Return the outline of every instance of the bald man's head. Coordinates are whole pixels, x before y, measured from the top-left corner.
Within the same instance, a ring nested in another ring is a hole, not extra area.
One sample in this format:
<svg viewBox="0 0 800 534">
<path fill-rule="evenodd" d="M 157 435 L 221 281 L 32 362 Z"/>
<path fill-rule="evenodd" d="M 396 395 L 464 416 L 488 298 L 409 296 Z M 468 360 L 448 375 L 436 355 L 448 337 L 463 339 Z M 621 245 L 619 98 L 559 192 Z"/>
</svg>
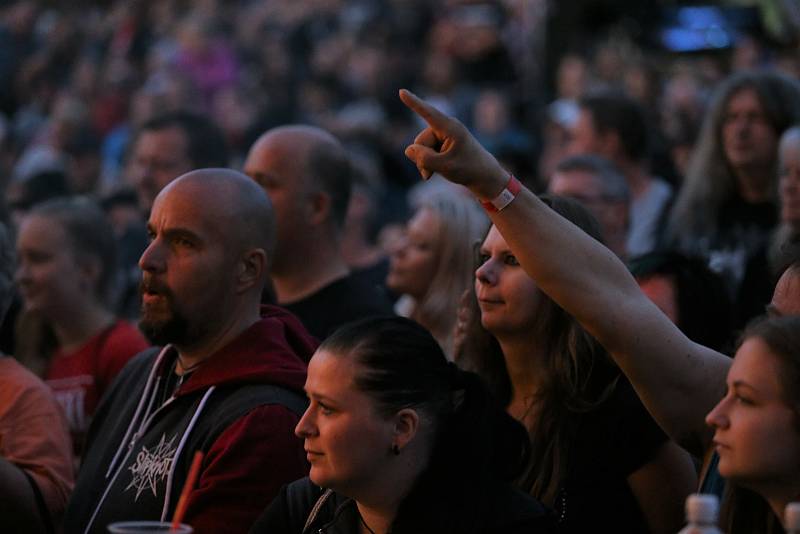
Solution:
<svg viewBox="0 0 800 534">
<path fill-rule="evenodd" d="M 237 171 L 219 168 L 194 170 L 181 176 L 166 186 L 158 196 L 156 202 L 163 196 L 172 194 L 183 195 L 204 207 L 211 223 L 227 235 L 229 243 L 241 250 L 252 248 L 262 248 L 271 261 L 275 246 L 275 221 L 271 202 L 263 190 L 247 176 Z"/>
<path fill-rule="evenodd" d="M 166 186 L 156 197 L 148 222 L 148 230 L 151 240 L 138 262 L 142 270 L 142 310 L 140 327 L 155 345 L 172 343 L 184 350 L 200 350 L 204 345 L 225 336 L 232 325 L 247 325 L 258 313 L 262 291 L 268 277 L 268 264 L 273 244 L 273 223 L 270 202 L 262 190 L 247 177 L 237 172 L 225 169 L 203 169 L 184 174 Z"/>
<path fill-rule="evenodd" d="M 344 147 L 332 134 L 319 128 L 305 125 L 288 125 L 272 129 L 263 134 L 252 147 L 247 158 L 244 170 L 252 178 L 261 184 L 272 198 L 271 188 L 277 182 L 281 182 L 292 195 L 303 195 L 315 192 L 324 192 L 330 199 L 330 220 L 339 228 L 343 225 L 349 201 L 352 181 L 350 160 Z M 278 225 L 281 225 L 281 208 L 275 206 L 278 213 Z M 292 182 L 290 188 L 286 182 Z M 276 203 L 281 200 L 273 199 Z"/>
</svg>

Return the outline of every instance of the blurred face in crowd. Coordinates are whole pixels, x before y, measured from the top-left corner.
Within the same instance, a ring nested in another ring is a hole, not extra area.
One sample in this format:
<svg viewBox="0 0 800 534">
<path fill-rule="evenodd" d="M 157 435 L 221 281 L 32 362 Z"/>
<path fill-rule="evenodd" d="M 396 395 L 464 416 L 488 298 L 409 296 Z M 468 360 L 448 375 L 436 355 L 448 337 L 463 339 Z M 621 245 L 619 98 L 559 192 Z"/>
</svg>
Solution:
<svg viewBox="0 0 800 534">
<path fill-rule="evenodd" d="M 579 169 L 556 171 L 551 178 L 548 188 L 549 192 L 553 194 L 574 199 L 581 203 L 595 218 L 600 223 L 603 235 L 607 237 L 627 232 L 628 220 L 628 205 L 626 201 L 605 195 L 600 177 L 591 171 Z"/>
<path fill-rule="evenodd" d="M 149 245 L 140 258 L 139 265 L 143 272 L 141 322 L 142 331 L 157 345 L 169 343 L 187 347 L 201 344 L 223 324 L 230 312 L 237 268 L 237 255 L 230 245 L 232 237 L 237 231 L 230 215 L 219 198 L 220 190 L 194 181 L 176 183 L 165 189 L 155 200 L 148 224 Z"/>
<path fill-rule="evenodd" d="M 266 192 L 273 206 L 276 222 L 276 249 L 271 268 L 273 273 L 282 273 L 289 268 L 284 259 L 293 255 L 290 247 L 302 242 L 302 236 L 309 231 L 310 225 L 314 220 L 313 196 L 306 173 L 305 164 L 308 158 L 309 139 L 305 137 L 303 133 L 295 131 L 273 131 L 262 136 L 251 148 L 244 165 L 244 173 L 259 184 Z"/>
<path fill-rule="evenodd" d="M 309 476 L 315 484 L 339 491 L 348 496 L 362 495 L 377 484 L 386 483 L 382 476 L 386 462 L 392 455 L 391 450 L 394 434 L 393 419 L 380 415 L 372 398 L 355 387 L 355 378 L 360 369 L 352 357 L 320 350 L 312 358 L 309 364 L 305 388 L 310 404 L 294 431 L 304 442 L 307 458 L 311 465 Z"/>
<path fill-rule="evenodd" d="M 55 318 L 61 314 L 70 312 L 76 301 L 85 299 L 94 289 L 99 266 L 88 260 L 81 261 L 70 244 L 71 240 L 61 225 L 55 219 L 36 215 L 30 215 L 23 219 L 19 232 L 17 243 L 17 253 L 18 257 L 16 279 L 21 292 L 26 310 L 35 311 L 47 317 Z"/>
<path fill-rule="evenodd" d="M 800 131 L 795 130 L 783 139 L 780 146 L 779 163 L 779 191 L 781 207 L 781 221 L 789 225 L 800 231 Z"/>
<path fill-rule="evenodd" d="M 745 341 L 737 352 L 727 378 L 728 390 L 725 396 L 706 418 L 707 423 L 715 429 L 714 444 L 720 457 L 719 471 L 722 476 L 743 486 L 757 491 L 764 488 L 792 487 L 800 477 L 800 431 L 798 427 L 798 414 L 787 405 L 780 378 L 783 369 L 779 358 L 761 338 L 751 337 Z"/>
<path fill-rule="evenodd" d="M 577 120 L 570 130 L 571 138 L 568 150 L 568 155 L 589 154 L 597 154 L 609 157 L 604 152 L 601 136 L 596 130 L 592 116 L 588 110 L 580 108 Z"/>
<path fill-rule="evenodd" d="M 390 268 L 387 278 L 387 286 L 393 291 L 400 294 L 407 294 L 416 299 L 422 298 L 427 293 L 438 266 L 439 256 L 438 240 L 440 223 L 438 216 L 431 210 L 427 208 L 421 208 L 408 223 L 404 238 L 400 241 L 390 257 Z"/>
<path fill-rule="evenodd" d="M 475 289 L 481 314 L 481 324 L 493 334 L 529 332 L 535 323 L 542 295 L 535 283 L 522 268 L 496 227 L 492 226 L 480 249 L 480 265 L 476 271 Z"/>
<path fill-rule="evenodd" d="M 762 105 L 756 93 L 753 89 L 744 88 L 733 94 L 727 103 L 726 109 L 722 122 L 722 137 L 724 153 L 729 164 L 735 169 L 761 168 L 770 166 L 776 157 L 778 137 L 773 127 L 769 122 Z"/>
<path fill-rule="evenodd" d="M 136 189 L 141 210 L 148 214 L 158 193 L 174 179 L 192 169 L 192 163 L 189 158 L 188 151 L 188 140 L 182 130 L 177 127 L 171 127 L 160 130 L 145 130 L 140 133 L 133 148 L 128 165 L 127 171 L 129 180 Z"/>
</svg>

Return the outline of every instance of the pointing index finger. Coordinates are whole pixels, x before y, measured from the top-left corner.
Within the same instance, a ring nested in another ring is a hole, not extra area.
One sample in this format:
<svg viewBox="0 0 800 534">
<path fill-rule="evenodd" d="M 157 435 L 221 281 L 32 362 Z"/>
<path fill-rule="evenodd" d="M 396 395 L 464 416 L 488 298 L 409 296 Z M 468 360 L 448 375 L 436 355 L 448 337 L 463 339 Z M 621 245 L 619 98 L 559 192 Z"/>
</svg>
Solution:
<svg viewBox="0 0 800 534">
<path fill-rule="evenodd" d="M 448 117 L 437 109 L 418 97 L 414 93 L 402 88 L 399 92 L 399 96 L 401 100 L 406 106 L 417 114 L 429 124 L 433 128 L 437 130 L 443 129 L 447 123 Z"/>
</svg>

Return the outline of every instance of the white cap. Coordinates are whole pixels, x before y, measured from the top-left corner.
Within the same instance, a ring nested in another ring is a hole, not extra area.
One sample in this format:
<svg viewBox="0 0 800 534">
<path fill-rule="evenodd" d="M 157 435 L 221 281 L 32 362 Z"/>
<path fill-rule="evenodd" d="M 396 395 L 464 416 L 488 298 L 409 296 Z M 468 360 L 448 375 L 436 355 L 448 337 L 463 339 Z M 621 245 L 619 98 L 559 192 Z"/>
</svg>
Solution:
<svg viewBox="0 0 800 534">
<path fill-rule="evenodd" d="M 784 513 L 784 520 L 785 524 L 784 527 L 786 531 L 793 531 L 800 530 L 800 502 L 791 502 L 786 505 Z"/>
<path fill-rule="evenodd" d="M 696 493 L 688 496 L 686 502 L 686 514 L 688 522 L 692 523 L 711 524 L 716 524 L 719 505 L 717 496 L 712 494 L 702 494 Z"/>
</svg>

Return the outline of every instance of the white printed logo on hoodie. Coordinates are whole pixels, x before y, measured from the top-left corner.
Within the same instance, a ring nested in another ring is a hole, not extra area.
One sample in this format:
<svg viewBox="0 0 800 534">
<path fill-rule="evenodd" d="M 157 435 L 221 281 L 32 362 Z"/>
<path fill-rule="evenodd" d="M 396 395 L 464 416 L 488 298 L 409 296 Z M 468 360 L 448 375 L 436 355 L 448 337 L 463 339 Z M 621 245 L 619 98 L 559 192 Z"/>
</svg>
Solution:
<svg viewBox="0 0 800 534">
<path fill-rule="evenodd" d="M 124 490 L 136 488 L 135 502 L 143 492 L 149 488 L 152 492 L 154 497 L 157 498 L 157 486 L 167 478 L 171 469 L 177 447 L 173 445 L 176 435 L 168 441 L 163 433 L 160 442 L 151 450 L 144 446 L 137 455 L 135 461 L 128 469 L 132 474 L 132 481 Z"/>
</svg>

